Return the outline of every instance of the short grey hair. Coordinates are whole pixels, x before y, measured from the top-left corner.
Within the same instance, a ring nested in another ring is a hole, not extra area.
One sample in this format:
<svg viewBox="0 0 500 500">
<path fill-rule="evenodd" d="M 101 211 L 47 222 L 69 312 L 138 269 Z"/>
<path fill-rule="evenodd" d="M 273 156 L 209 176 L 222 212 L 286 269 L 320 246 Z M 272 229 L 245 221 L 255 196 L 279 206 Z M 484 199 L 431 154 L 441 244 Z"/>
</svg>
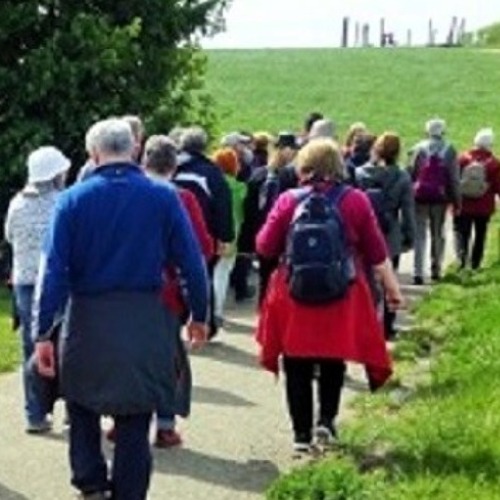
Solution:
<svg viewBox="0 0 500 500">
<path fill-rule="evenodd" d="M 162 135 L 152 135 L 146 142 L 144 149 L 144 157 L 143 159 L 145 168 L 160 175 L 164 175 L 173 171 L 177 166 L 177 148 L 175 144 L 168 136 Z"/>
<path fill-rule="evenodd" d="M 179 126 L 174 126 L 176 127 L 172 128 L 168 134 L 168 136 L 175 144 L 176 146 L 180 151 L 181 147 L 181 138 L 185 130 L 183 127 Z"/>
<path fill-rule="evenodd" d="M 111 118 L 106 120 L 100 121 L 91 126 L 86 135 L 86 148 L 89 153 L 96 151 L 107 154 L 114 155 L 124 155 L 128 153 L 132 154 L 135 146 L 135 142 L 132 130 L 130 124 L 126 120 L 115 118 Z"/>
<path fill-rule="evenodd" d="M 181 149 L 188 153 L 203 153 L 208 145 L 208 135 L 202 127 L 197 126 L 193 126 L 183 130 L 179 140 Z"/>
</svg>

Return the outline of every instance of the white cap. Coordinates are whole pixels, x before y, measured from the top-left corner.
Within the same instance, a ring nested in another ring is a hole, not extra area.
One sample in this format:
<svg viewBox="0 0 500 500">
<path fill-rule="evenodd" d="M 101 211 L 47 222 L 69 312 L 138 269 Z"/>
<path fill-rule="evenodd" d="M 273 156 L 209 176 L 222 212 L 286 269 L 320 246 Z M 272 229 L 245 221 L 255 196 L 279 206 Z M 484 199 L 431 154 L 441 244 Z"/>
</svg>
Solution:
<svg viewBox="0 0 500 500">
<path fill-rule="evenodd" d="M 428 121 L 425 128 L 427 133 L 430 137 L 437 138 L 442 138 L 446 131 L 446 122 L 442 119 L 436 118 Z"/>
<path fill-rule="evenodd" d="M 252 140 L 252 138 L 238 132 L 232 132 L 232 133 L 225 135 L 221 140 L 220 146 L 225 147 L 233 147 L 239 144 L 249 144 Z"/>
<path fill-rule="evenodd" d="M 324 138 L 334 139 L 336 132 L 334 123 L 328 119 L 321 119 L 314 122 L 309 133 L 308 137 L 309 139 Z"/>
<path fill-rule="evenodd" d="M 494 131 L 490 128 L 484 128 L 479 131 L 476 135 L 474 140 L 474 144 L 477 148 L 484 149 L 490 151 L 492 150 L 494 141 Z"/>
<path fill-rule="evenodd" d="M 28 183 L 31 184 L 45 182 L 52 180 L 58 175 L 65 172 L 70 168 L 71 164 L 70 160 L 59 150 L 52 146 L 44 146 L 34 151 L 29 155 L 27 164 L 28 168 Z"/>
</svg>

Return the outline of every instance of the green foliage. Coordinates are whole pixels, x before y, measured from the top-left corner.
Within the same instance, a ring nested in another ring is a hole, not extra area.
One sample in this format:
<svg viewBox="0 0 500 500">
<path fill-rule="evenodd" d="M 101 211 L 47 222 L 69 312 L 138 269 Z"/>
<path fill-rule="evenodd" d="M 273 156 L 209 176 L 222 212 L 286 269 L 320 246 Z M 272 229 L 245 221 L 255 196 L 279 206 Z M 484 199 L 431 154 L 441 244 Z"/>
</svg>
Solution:
<svg viewBox="0 0 500 500">
<path fill-rule="evenodd" d="M 379 493 L 379 475 L 374 474 L 370 477 L 361 476 L 352 461 L 330 459 L 323 462 L 298 469 L 275 484 L 269 491 L 267 496 L 268 500 L 376 500 L 382 498 Z"/>
<path fill-rule="evenodd" d="M 22 171 L 27 151 L 44 143 L 55 143 L 78 163 L 83 159 L 83 135 L 90 124 L 98 118 L 125 113 L 138 113 L 145 117 L 151 129 L 166 130 L 174 124 L 192 119 L 206 120 L 212 118 L 207 108 L 210 103 L 202 93 L 204 58 L 196 43 L 198 34 L 217 31 L 221 25 L 221 13 L 229 0 L 118 0 L 5 0 L 0 3 L 0 122 L 0 182 L 11 182 L 13 175 Z"/>
<path fill-rule="evenodd" d="M 0 373 L 13 370 L 19 362 L 21 350 L 21 341 L 17 334 L 12 330 L 11 323 L 11 295 L 6 288 L 2 287 L 0 290 Z"/>
<path fill-rule="evenodd" d="M 500 339 L 498 328 L 498 312 L 500 308 L 500 257 L 498 253 L 500 218 L 495 218 L 490 231 L 488 257 L 489 267 L 477 273 L 451 272 L 446 278 L 420 306 L 417 312 L 417 323 L 426 322 L 405 343 L 404 352 L 419 353 L 424 339 L 431 347 L 430 376 L 409 387 L 389 388 L 376 398 L 363 398 L 358 406 L 359 416 L 350 422 L 343 435 L 347 467 L 354 458 L 360 472 L 348 472 L 345 477 L 353 494 L 338 498 L 355 499 L 360 485 L 373 492 L 371 498 L 418 500 L 423 498 L 467 500 L 472 498 L 482 500 L 497 498 L 500 490 L 500 388 Z M 270 491 L 268 498 L 330 498 L 325 494 L 340 487 L 334 476 L 329 476 L 329 469 L 341 470 L 340 461 L 326 461 L 306 472 L 299 471 L 281 480 Z M 313 479 L 316 473 L 328 479 L 320 483 Z M 274 491 L 288 492 L 289 496 L 275 497 Z M 412 369 L 416 376 L 423 361 Z"/>
<path fill-rule="evenodd" d="M 484 47 L 500 48 L 500 23 L 496 23 L 481 29 L 477 32 L 477 45 Z"/>
</svg>

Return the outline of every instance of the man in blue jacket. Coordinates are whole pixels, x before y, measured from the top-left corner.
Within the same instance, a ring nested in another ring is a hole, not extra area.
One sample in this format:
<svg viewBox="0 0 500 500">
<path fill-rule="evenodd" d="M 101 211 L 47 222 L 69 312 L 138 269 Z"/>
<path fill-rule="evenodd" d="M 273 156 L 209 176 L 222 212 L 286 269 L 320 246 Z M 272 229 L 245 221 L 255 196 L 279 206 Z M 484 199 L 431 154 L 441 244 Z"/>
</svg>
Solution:
<svg viewBox="0 0 500 500">
<path fill-rule="evenodd" d="M 45 337 L 63 312 L 67 314 L 62 336 L 61 389 L 67 402 L 70 421 L 70 461 L 73 485 L 87 498 L 104 499 L 111 493 L 116 500 L 145 500 L 148 491 L 152 462 L 148 438 L 151 414 L 158 407 L 174 403 L 174 332 L 171 319 L 159 298 L 166 266 L 173 265 L 181 270 L 188 291 L 192 320 L 188 327 L 189 338 L 196 347 L 206 340 L 207 278 L 199 246 L 179 200 L 173 188 L 150 181 L 132 160 L 134 142 L 130 125 L 118 118 L 96 123 L 89 131 L 86 138 L 87 150 L 96 167 L 87 180 L 74 186 L 63 193 L 56 207 L 42 257 L 34 310 L 34 325 L 37 336 L 36 354 L 39 371 L 44 376 L 53 378 L 56 369 L 53 344 Z M 101 449 L 100 415 L 113 415 L 116 428 L 116 446 L 111 478 Z"/>
</svg>

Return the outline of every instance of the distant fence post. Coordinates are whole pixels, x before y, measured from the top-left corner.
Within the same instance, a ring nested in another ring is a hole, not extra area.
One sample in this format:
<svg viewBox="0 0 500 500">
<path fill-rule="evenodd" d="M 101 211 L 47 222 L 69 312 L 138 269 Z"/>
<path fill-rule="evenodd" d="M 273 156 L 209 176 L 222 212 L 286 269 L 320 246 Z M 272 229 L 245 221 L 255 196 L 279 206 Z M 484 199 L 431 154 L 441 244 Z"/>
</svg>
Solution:
<svg viewBox="0 0 500 500">
<path fill-rule="evenodd" d="M 342 39 L 341 43 L 343 48 L 347 48 L 349 45 L 349 17 L 344 17 L 343 19 L 342 34 Z"/>
</svg>

